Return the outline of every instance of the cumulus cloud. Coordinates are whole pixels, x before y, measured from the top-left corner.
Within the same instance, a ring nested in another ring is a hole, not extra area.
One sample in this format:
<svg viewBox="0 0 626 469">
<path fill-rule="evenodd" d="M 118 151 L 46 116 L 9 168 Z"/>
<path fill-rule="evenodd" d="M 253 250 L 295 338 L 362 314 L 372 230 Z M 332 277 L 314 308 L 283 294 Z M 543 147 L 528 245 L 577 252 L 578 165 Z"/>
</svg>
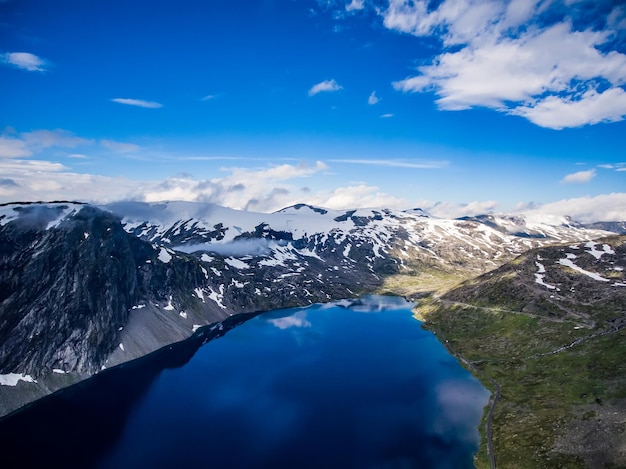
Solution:
<svg viewBox="0 0 626 469">
<path fill-rule="evenodd" d="M 67 167 L 59 163 L 42 160 L 0 159 L 0 172 L 4 179 L 13 181 L 13 184 L 5 185 L 0 189 L 0 201 L 5 202 L 19 201 L 60 200 L 72 199 L 100 203 L 127 198 L 136 190 L 138 183 L 124 178 L 116 178 L 71 172 Z"/>
<path fill-rule="evenodd" d="M 473 216 L 491 213 L 495 212 L 499 204 L 495 201 L 491 200 L 489 201 L 474 201 L 467 203 L 457 203 L 445 201 L 432 202 L 428 201 L 421 201 L 417 204 L 428 213 L 436 217 L 448 219 L 452 219 L 467 216 Z"/>
<path fill-rule="evenodd" d="M 394 114 L 390 113 L 386 113 L 381 115 L 380 114 L 380 118 L 390 118 L 394 117 Z"/>
<path fill-rule="evenodd" d="M 563 183 L 586 183 L 590 181 L 596 174 L 596 170 L 592 169 L 593 170 L 581 171 L 566 175 L 561 181 Z"/>
<path fill-rule="evenodd" d="M 197 180 L 189 177 L 171 178 L 156 185 L 146 188 L 135 194 L 135 198 L 149 202 L 168 200 L 204 201 L 233 208 L 240 209 L 267 212 L 274 211 L 302 201 L 299 191 L 289 181 L 305 178 L 319 172 L 327 169 L 327 165 L 318 160 L 314 165 L 310 166 L 304 162 L 298 165 L 284 164 L 271 167 L 267 169 L 252 170 L 241 168 L 228 168 L 223 170 L 230 172 L 226 177 L 207 180 Z"/>
<path fill-rule="evenodd" d="M 523 117 L 540 126 L 555 129 L 622 120 L 626 114 L 626 55 L 613 48 L 616 35 L 615 25 L 624 19 L 624 10 L 614 9 L 601 27 L 584 23 L 584 2 L 569 2 L 566 8 L 561 1 L 521 0 L 506 1 L 445 0 L 432 10 L 426 0 L 390 0 L 388 8 L 382 11 L 384 25 L 388 28 L 418 36 L 438 36 L 445 48 L 431 63 L 418 67 L 416 74 L 392 83 L 401 92 L 435 92 L 440 110 L 462 110 L 480 106 Z"/>
<path fill-rule="evenodd" d="M 46 71 L 46 61 L 36 55 L 26 52 L 13 52 L 9 53 L 1 54 L 2 61 L 6 63 L 27 71 L 36 71 L 41 72 Z"/>
<path fill-rule="evenodd" d="M 27 146 L 25 141 L 21 139 L 11 136 L 0 136 L 0 158 L 18 158 L 31 156 L 32 154 L 31 150 Z"/>
<path fill-rule="evenodd" d="M 344 88 L 338 84 L 334 78 L 330 80 L 326 80 L 316 84 L 310 88 L 308 92 L 309 96 L 313 96 L 321 92 L 335 92 Z"/>
<path fill-rule="evenodd" d="M 531 216 L 541 217 L 550 216 L 570 216 L 575 220 L 584 223 L 590 223 L 600 221 L 622 221 L 626 220 L 626 193 L 612 193 L 589 197 L 591 196 L 567 199 L 541 205 L 522 211 L 524 213 Z"/>
<path fill-rule="evenodd" d="M 380 100 L 376 95 L 376 93 L 377 92 L 373 91 L 368 98 L 368 103 L 369 105 L 373 105 L 377 104 Z"/>
<path fill-rule="evenodd" d="M 351 2 L 350 3 L 346 5 L 345 10 L 349 12 L 349 11 L 362 10 L 364 7 L 364 0 L 351 0 Z"/>
<path fill-rule="evenodd" d="M 314 194 L 308 197 L 307 203 L 314 205 L 336 210 L 355 208 L 355 207 L 364 208 L 383 208 L 402 209 L 407 206 L 407 200 L 380 191 L 378 187 L 364 184 L 350 186 L 337 188 L 329 192 Z"/>
<path fill-rule="evenodd" d="M 112 98 L 111 101 L 122 104 L 139 107 L 146 108 L 161 108 L 162 104 L 157 102 L 151 101 L 147 101 L 138 99 L 130 98 Z"/>
</svg>

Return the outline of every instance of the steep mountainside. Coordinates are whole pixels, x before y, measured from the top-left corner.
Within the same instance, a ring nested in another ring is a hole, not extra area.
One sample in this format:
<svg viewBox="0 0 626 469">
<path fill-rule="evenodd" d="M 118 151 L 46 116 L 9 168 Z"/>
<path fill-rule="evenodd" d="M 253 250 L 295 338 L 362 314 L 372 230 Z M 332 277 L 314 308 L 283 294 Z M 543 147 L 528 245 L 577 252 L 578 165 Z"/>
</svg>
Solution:
<svg viewBox="0 0 626 469">
<path fill-rule="evenodd" d="M 418 312 L 426 321 L 427 327 L 433 330 L 490 386 L 499 400 L 493 411 L 492 431 L 493 453 L 500 467 L 626 467 L 626 289 L 626 236 L 615 236 L 597 240 L 534 249 L 488 273 L 468 281 L 438 298 L 424 302 Z M 478 467 L 488 467 L 485 439 Z"/>
<path fill-rule="evenodd" d="M 403 212 L 387 210 L 332 211 L 300 204 L 272 214 L 235 211 L 209 204 L 174 202 L 153 204 L 126 202 L 99 208 L 81 203 L 48 203 L 0 205 L 0 398 L 2 414 L 42 395 L 111 366 L 130 360 L 192 335 L 199 327 L 215 323 L 235 314 L 308 304 L 353 296 L 378 289 L 386 277 L 397 274 L 414 275 L 429 272 L 462 272 L 465 276 L 483 273 L 531 248 L 555 242 L 570 242 L 602 236 L 607 232 L 585 229 L 564 219 L 543 223 L 518 217 L 490 216 L 456 220 L 433 219 L 419 209 Z"/>
</svg>

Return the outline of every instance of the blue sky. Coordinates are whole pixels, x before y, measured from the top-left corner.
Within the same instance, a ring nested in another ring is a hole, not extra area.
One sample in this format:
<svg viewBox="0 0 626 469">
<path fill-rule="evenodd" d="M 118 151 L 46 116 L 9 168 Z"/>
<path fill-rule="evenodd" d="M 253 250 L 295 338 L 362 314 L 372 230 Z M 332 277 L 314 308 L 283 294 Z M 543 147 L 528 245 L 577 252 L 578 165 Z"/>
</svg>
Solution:
<svg viewBox="0 0 626 469">
<path fill-rule="evenodd" d="M 150 201 L 173 199 L 209 201 L 236 208 L 270 211 L 301 201 L 336 209 L 362 206 L 423 207 L 442 217 L 492 211 L 541 210 L 588 219 L 626 219 L 626 3 L 617 1 L 553 0 L 449 0 L 425 2 L 418 0 L 262 0 L 242 2 L 204 1 L 84 1 L 4 0 L 0 8 L 0 201 L 70 199 L 104 202 L 129 198 Z"/>
</svg>

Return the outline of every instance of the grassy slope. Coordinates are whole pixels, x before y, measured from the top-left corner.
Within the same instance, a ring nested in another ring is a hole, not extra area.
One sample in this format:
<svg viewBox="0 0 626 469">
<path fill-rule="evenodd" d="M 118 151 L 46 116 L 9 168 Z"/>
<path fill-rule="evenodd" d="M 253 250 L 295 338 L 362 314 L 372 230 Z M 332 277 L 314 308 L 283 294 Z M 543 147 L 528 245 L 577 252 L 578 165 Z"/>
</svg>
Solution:
<svg viewBox="0 0 626 469">
<path fill-rule="evenodd" d="M 432 277 L 430 286 L 424 284 L 427 274 L 420 278 L 400 277 L 387 280 L 385 290 L 409 296 L 429 291 L 434 294 L 418 303 L 416 314 L 453 352 L 469 361 L 468 367 L 492 390 L 492 379 L 501 385 L 501 395 L 493 416 L 493 442 L 497 465 L 501 468 L 582 467 L 626 467 L 626 328 L 620 328 L 616 320 L 626 316 L 625 289 L 609 286 L 562 269 L 554 269 L 553 280 L 564 286 L 562 295 L 557 301 L 548 289 L 535 285 L 533 273 L 537 270 L 535 260 L 538 252 L 545 258 L 558 258 L 563 256 L 555 247 L 539 251 L 533 251 L 500 269 L 452 288 L 462 277 L 439 274 Z M 489 467 L 484 428 L 483 441 L 475 462 L 478 468 Z M 622 237 L 612 242 L 619 256 L 623 255 L 626 238 Z M 552 353 L 573 343 L 571 347 Z"/>
</svg>

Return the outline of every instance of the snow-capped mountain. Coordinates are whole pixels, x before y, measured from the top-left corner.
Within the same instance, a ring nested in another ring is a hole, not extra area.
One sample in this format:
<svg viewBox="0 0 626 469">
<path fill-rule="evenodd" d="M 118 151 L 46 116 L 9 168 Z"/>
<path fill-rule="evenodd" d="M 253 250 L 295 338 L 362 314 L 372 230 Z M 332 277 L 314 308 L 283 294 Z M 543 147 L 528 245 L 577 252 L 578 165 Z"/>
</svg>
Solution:
<svg viewBox="0 0 626 469">
<path fill-rule="evenodd" d="M 494 215 L 453 220 L 436 219 L 419 209 L 400 211 L 367 209 L 336 211 L 299 204 L 271 214 L 239 211 L 204 203 L 172 202 L 156 203 L 122 202 L 101 207 L 69 202 L 0 205 L 0 413 L 5 413 L 34 399 L 111 366 L 136 358 L 192 335 L 200 326 L 220 327 L 220 321 L 234 315 L 346 298 L 377 290 L 387 276 L 399 273 L 410 274 L 430 269 L 481 274 L 534 247 L 557 242 L 577 242 L 608 235 L 606 231 L 586 229 L 566 219 L 545 221 Z"/>
</svg>

